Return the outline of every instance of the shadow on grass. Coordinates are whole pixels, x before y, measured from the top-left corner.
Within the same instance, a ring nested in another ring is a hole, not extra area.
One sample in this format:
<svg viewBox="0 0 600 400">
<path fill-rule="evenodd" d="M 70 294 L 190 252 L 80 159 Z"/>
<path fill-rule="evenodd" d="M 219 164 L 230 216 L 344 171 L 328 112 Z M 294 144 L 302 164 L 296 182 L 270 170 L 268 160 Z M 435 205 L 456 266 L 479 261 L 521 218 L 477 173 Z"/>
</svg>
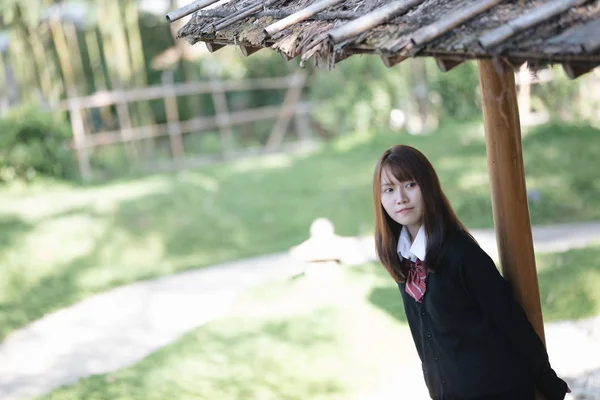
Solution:
<svg viewBox="0 0 600 400">
<path fill-rule="evenodd" d="M 325 312 L 309 316 L 263 321 L 233 319 L 213 322 L 185 336 L 172 345 L 153 354 L 131 367 L 111 374 L 86 378 L 71 386 L 57 390 L 42 399 L 109 399 L 113 400 L 138 399 L 192 398 L 228 400 L 247 399 L 279 399 L 290 400 L 313 399 L 343 399 L 353 378 L 339 372 L 345 365 L 343 360 L 334 355 L 340 351 L 336 333 L 327 322 L 332 316 Z"/>
<path fill-rule="evenodd" d="M 545 321 L 576 319 L 594 316 L 600 314 L 600 246 L 572 250 L 562 253 L 542 255 L 538 263 L 541 267 L 538 276 L 543 313 Z"/>
<path fill-rule="evenodd" d="M 566 124 L 555 122 L 533 128 L 523 139 L 524 158 L 529 188 L 540 191 L 540 201 L 529 204 L 533 221 L 571 222 L 593 220 L 600 218 L 600 207 L 594 206 L 595 200 L 600 197 L 600 177 L 597 169 L 592 167 L 597 164 L 597 154 L 600 154 L 600 130 L 587 125 Z"/>
<path fill-rule="evenodd" d="M 553 321 L 579 319 L 600 315 L 600 243 L 599 245 L 557 253 L 541 254 L 537 255 L 538 273 L 538 280 L 544 319 L 547 322 Z M 384 311 L 397 320 L 403 323 L 407 323 L 398 287 L 393 283 L 389 285 L 379 285 L 372 289 L 368 297 L 369 302 Z"/>
<path fill-rule="evenodd" d="M 407 323 L 407 321 L 403 306 L 401 295 L 397 286 L 390 287 L 386 286 L 384 287 L 375 287 L 370 293 L 368 299 L 373 305 L 386 312 L 391 316 L 400 322 Z"/>
<path fill-rule="evenodd" d="M 21 218 L 17 216 L 9 215 L 0 215 L 0 251 L 4 251 L 12 246 L 16 243 L 32 229 L 32 225 Z"/>
</svg>

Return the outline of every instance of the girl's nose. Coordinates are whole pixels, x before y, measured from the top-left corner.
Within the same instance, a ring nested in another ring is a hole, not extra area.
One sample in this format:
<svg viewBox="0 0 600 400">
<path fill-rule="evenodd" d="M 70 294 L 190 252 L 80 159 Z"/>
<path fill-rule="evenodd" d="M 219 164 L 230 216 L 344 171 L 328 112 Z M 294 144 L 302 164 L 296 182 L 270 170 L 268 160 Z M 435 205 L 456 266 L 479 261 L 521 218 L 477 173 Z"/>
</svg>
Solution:
<svg viewBox="0 0 600 400">
<path fill-rule="evenodd" d="M 405 203 L 407 200 L 407 198 L 404 192 L 405 191 L 399 190 L 397 192 L 398 194 L 397 199 L 397 203 L 400 204 Z"/>
</svg>

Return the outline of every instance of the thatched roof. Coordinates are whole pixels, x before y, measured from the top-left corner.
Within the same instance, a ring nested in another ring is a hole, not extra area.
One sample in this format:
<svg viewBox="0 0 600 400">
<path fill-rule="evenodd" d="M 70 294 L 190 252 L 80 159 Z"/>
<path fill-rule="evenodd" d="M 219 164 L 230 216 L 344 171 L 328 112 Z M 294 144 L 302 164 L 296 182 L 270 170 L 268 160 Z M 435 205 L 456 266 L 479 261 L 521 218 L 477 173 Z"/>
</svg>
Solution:
<svg viewBox="0 0 600 400">
<path fill-rule="evenodd" d="M 527 61 L 533 68 L 551 63 L 560 63 L 573 78 L 600 64 L 600 0 L 341 0 L 231 0 L 224 5 L 208 10 L 198 10 L 178 34 L 190 43 L 205 42 L 212 52 L 225 45 L 239 45 L 244 54 L 250 54 L 258 48 L 268 47 L 279 52 L 288 60 L 300 56 L 303 63 L 311 58 L 317 66 L 333 67 L 335 63 L 355 54 L 371 53 L 381 56 L 386 65 L 391 66 L 409 57 L 431 56 L 436 58 L 441 69 L 446 71 L 466 59 L 493 58 L 517 66 Z M 205 5 L 212 0 L 202 0 Z"/>
</svg>

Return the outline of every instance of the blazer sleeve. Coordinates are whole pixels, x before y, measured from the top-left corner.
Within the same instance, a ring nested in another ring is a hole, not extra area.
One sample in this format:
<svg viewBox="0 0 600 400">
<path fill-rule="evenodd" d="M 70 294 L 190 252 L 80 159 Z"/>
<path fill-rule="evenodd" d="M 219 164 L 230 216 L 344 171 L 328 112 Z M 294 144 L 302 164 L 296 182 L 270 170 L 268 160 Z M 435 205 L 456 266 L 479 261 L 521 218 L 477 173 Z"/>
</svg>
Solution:
<svg viewBox="0 0 600 400">
<path fill-rule="evenodd" d="M 564 399 L 568 386 L 563 380 L 559 378 L 550 365 L 548 355 L 544 345 L 530 323 L 523 309 L 514 297 L 508 282 L 502 277 L 491 258 L 475 243 L 469 243 L 458 266 L 459 276 L 467 292 L 471 294 L 494 326 L 507 338 L 509 342 L 521 356 L 531 372 L 538 390 L 549 400 L 560 400 Z"/>
</svg>

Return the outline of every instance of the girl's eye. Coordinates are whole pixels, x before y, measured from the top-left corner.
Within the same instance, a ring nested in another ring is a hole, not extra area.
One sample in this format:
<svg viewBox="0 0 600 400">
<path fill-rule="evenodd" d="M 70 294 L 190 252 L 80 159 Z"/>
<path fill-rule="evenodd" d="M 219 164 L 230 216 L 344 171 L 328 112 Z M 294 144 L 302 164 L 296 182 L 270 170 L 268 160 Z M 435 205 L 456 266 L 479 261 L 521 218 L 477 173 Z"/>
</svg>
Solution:
<svg viewBox="0 0 600 400">
<path fill-rule="evenodd" d="M 386 188 L 385 190 L 384 188 L 384 193 L 390 193 L 394 190 L 391 188 Z"/>
<path fill-rule="evenodd" d="M 416 186 L 417 185 L 416 182 L 411 182 L 407 184 L 406 187 L 407 188 L 412 188 Z"/>
</svg>

